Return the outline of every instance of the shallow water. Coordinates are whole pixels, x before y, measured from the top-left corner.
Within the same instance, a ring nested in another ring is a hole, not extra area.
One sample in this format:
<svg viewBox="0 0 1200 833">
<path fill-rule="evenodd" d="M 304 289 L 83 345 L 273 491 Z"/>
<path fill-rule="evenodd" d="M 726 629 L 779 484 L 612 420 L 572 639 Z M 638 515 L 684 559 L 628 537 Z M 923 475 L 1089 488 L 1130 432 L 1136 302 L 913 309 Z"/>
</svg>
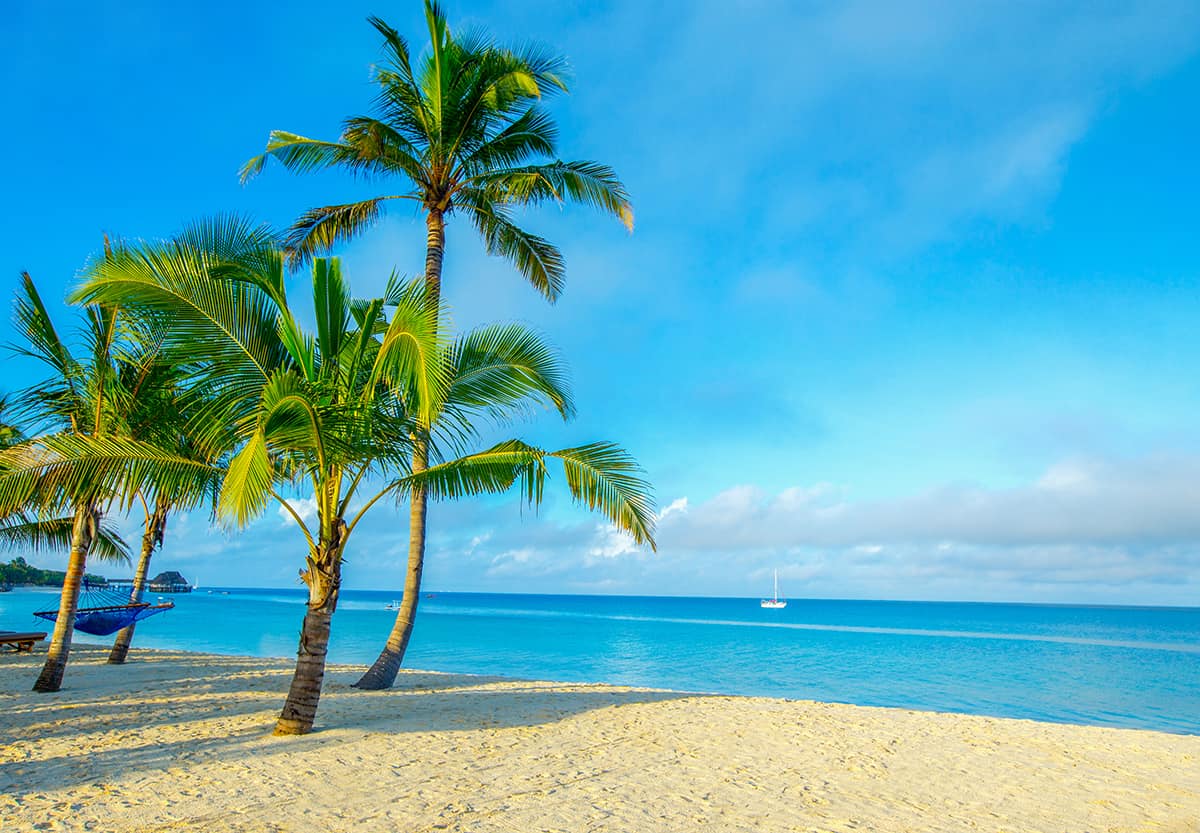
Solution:
<svg viewBox="0 0 1200 833">
<path fill-rule="evenodd" d="M 761 610 L 757 599 L 515 595 L 440 593 L 423 599 L 406 665 L 414 668 L 564 681 L 594 681 L 694 691 L 809 699 L 1200 734 L 1200 608 L 1155 608 L 863 601 L 791 600 L 785 610 Z M 205 590 L 170 597 L 178 607 L 139 625 L 135 645 L 261 656 L 294 656 L 304 601 L 303 590 Z M 331 661 L 369 664 L 382 644 L 395 614 L 384 606 L 400 594 L 387 591 L 345 591 L 334 623 Z M 56 606 L 55 591 L 19 589 L 0 595 L 0 629 L 50 628 L 30 612 Z M 109 640 L 77 633 L 79 641 L 104 642 Z"/>
</svg>

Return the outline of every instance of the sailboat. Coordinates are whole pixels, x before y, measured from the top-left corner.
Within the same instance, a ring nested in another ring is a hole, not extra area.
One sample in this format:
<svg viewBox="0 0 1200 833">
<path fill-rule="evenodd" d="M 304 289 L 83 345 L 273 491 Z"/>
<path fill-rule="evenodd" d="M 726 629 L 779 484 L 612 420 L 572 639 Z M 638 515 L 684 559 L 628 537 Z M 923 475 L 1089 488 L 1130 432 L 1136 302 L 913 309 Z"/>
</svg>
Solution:
<svg viewBox="0 0 1200 833">
<path fill-rule="evenodd" d="M 764 599 L 760 601 L 760 607 L 767 609 L 779 609 L 786 608 L 787 601 L 779 598 L 778 583 L 778 574 L 776 569 L 774 572 L 774 593 L 772 599 Z"/>
</svg>

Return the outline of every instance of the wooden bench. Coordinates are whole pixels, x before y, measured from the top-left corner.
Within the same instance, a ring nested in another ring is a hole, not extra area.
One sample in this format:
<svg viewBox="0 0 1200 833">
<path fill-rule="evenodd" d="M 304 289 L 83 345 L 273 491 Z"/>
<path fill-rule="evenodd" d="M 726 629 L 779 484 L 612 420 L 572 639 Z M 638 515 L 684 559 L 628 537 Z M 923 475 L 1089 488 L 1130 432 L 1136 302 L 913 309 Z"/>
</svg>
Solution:
<svg viewBox="0 0 1200 833">
<path fill-rule="evenodd" d="M 47 634 L 44 632 L 18 632 L 0 631 L 0 646 L 9 646 L 13 648 L 18 652 L 31 652 L 33 647 L 36 643 L 45 639 Z"/>
</svg>

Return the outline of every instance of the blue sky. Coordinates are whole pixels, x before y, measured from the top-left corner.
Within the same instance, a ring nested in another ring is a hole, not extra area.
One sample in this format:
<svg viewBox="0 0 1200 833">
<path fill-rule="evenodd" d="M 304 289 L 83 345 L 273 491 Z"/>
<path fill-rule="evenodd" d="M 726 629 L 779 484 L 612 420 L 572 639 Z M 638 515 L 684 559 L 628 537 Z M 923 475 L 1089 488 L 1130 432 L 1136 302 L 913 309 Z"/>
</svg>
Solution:
<svg viewBox="0 0 1200 833">
<path fill-rule="evenodd" d="M 547 416 L 517 427 L 520 435 L 549 445 L 615 438 L 637 454 L 654 482 L 662 515 L 658 554 L 637 550 L 558 496 L 536 514 L 504 499 L 435 508 L 426 585 L 443 590 L 752 595 L 768 592 L 774 567 L 789 596 L 1195 604 L 1200 596 L 1200 250 L 1195 195 L 1200 192 L 1200 8 L 1191 2 L 1039 4 L 929 2 L 590 4 L 449 2 L 452 24 L 485 26 L 502 40 L 538 39 L 569 56 L 574 92 L 551 105 L 563 129 L 563 157 L 601 159 L 617 168 L 635 198 L 636 232 L 581 209 L 539 209 L 526 224 L 561 244 L 568 261 L 568 292 L 549 307 L 502 262 L 486 257 L 466 226 L 451 226 L 445 287 L 457 326 L 511 318 L 535 325 L 564 352 L 573 370 L 580 416 L 566 427 Z M 62 297 L 104 233 L 129 237 L 166 236 L 191 219 L 230 210 L 284 225 L 303 209 L 368 192 L 338 175 L 297 178 L 275 167 L 243 189 L 235 172 L 275 128 L 333 139 L 342 117 L 366 110 L 378 44 L 364 17 L 377 12 L 418 43 L 422 34 L 419 3 L 339 2 L 169 4 L 137 1 L 22 5 L 9 11 L 9 48 L 0 56 L 7 215 L 0 233 L 0 290 L 9 295 L 27 268 L 49 296 Z M 302 559 L 301 538 L 273 512 L 239 535 L 211 529 L 199 514 L 174 522 L 159 562 L 214 584 L 291 586 Z M 403 209 L 341 254 L 358 293 L 376 291 L 392 267 L 414 275 L 422 266 L 422 224 Z M 401 513 L 388 507 L 356 534 L 345 575 L 349 587 L 400 587 L 406 541 Z M 35 370 L 10 359 L 7 388 L 24 384 Z"/>
</svg>

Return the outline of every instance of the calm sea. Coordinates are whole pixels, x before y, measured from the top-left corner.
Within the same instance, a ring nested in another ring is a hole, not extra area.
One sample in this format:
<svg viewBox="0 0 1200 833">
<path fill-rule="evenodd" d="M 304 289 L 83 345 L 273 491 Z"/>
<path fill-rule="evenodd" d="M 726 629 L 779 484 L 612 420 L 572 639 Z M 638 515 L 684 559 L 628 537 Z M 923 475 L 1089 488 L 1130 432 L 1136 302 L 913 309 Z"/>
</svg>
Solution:
<svg viewBox="0 0 1200 833">
<path fill-rule="evenodd" d="M 519 595 L 438 593 L 422 600 L 407 667 L 549 680 L 606 682 L 680 690 L 807 699 L 1200 734 L 1200 608 L 1151 608 L 907 602 L 791 600 L 786 610 L 762 610 L 756 599 Z M 172 597 L 177 608 L 140 624 L 135 646 L 279 657 L 294 655 L 304 602 L 303 590 L 204 590 Z M 331 661 L 366 664 L 374 659 L 395 615 L 385 607 L 399 593 L 346 590 L 334 623 Z M 0 629 L 48 628 L 31 611 L 56 606 L 56 592 L 22 589 L 0 595 Z M 78 633 L 79 640 L 110 642 Z"/>
</svg>

